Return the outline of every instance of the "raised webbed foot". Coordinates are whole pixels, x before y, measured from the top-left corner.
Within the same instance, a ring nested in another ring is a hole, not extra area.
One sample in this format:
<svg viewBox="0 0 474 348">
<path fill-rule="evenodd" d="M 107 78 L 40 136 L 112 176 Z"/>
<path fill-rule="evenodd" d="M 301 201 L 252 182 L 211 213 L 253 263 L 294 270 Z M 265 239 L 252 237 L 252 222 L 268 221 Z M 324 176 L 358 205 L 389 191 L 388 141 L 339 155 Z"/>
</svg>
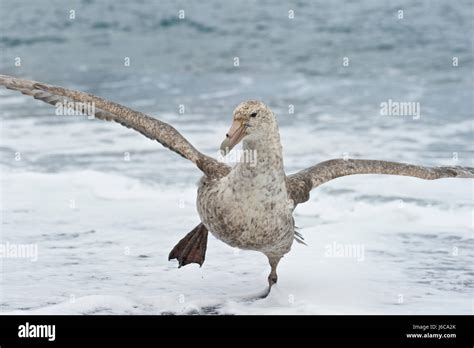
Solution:
<svg viewBox="0 0 474 348">
<path fill-rule="evenodd" d="M 179 267 L 181 267 L 191 263 L 198 263 L 201 267 L 204 262 L 207 245 L 207 241 L 208 231 L 206 227 L 201 223 L 197 226 L 182 239 L 178 243 L 172 250 L 169 255 L 169 260 L 173 259 L 177 259 L 179 263 Z"/>
</svg>

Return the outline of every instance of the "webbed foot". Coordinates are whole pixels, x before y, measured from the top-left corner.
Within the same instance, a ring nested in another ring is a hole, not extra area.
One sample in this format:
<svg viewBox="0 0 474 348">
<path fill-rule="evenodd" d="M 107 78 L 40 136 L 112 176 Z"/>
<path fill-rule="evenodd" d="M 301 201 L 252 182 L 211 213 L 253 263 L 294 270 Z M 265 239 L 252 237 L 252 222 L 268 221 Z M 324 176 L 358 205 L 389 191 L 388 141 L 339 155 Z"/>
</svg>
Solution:
<svg viewBox="0 0 474 348">
<path fill-rule="evenodd" d="M 208 229 L 201 223 L 197 226 L 183 238 L 182 238 L 172 250 L 169 255 L 169 260 L 173 259 L 177 259 L 179 263 L 179 267 L 181 267 L 191 263 L 198 263 L 201 267 L 204 262 L 207 245 Z"/>
</svg>

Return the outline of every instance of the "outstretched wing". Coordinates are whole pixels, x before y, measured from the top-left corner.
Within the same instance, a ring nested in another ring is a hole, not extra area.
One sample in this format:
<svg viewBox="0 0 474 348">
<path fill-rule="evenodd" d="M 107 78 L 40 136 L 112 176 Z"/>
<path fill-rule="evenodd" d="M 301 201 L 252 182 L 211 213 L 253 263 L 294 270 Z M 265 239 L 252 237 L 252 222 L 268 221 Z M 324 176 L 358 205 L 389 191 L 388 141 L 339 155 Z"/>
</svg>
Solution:
<svg viewBox="0 0 474 348">
<path fill-rule="evenodd" d="M 376 160 L 338 159 L 334 159 L 317 164 L 287 177 L 287 186 L 289 195 L 295 205 L 307 201 L 311 190 L 331 180 L 348 175 L 363 174 L 381 174 L 409 176 L 427 180 L 431 180 L 454 177 L 463 178 L 474 178 L 474 168 L 468 167 L 426 167 L 401 163 Z"/>
<path fill-rule="evenodd" d="M 76 104 L 80 109 L 85 114 L 87 104 L 94 106 L 95 112 L 94 117 L 103 120 L 114 121 L 128 128 L 132 128 L 149 138 L 157 141 L 166 147 L 194 163 L 207 175 L 211 177 L 220 177 L 227 174 L 230 170 L 228 166 L 210 157 L 203 154 L 196 149 L 173 127 L 166 123 L 142 113 L 116 103 L 91 94 L 86 93 L 18 78 L 6 75 L 0 75 L 0 84 L 11 90 L 15 90 L 52 105 L 56 105 L 59 102 L 70 101 L 83 104 Z"/>
</svg>

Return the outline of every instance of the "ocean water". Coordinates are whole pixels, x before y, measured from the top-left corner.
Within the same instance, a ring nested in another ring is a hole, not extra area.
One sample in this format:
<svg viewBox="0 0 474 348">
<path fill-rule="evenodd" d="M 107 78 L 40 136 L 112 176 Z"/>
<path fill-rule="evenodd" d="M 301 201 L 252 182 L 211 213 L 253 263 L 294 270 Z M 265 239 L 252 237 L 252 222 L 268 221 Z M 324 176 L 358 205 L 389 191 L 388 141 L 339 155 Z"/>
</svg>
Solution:
<svg viewBox="0 0 474 348">
<path fill-rule="evenodd" d="M 162 313 L 311 314 L 473 314 L 474 243 L 473 228 L 473 180 L 447 179 L 430 182 L 412 178 L 380 176 L 356 176 L 338 179 L 313 190 L 310 201 L 296 208 L 295 221 L 309 246 L 295 245 L 279 266 L 279 283 L 267 299 L 255 301 L 242 300 L 264 289 L 269 268 L 263 254 L 236 250 L 210 237 L 206 261 L 201 269 L 196 264 L 180 269 L 166 258 L 173 245 L 200 221 L 194 206 L 199 170 L 185 160 L 135 132 L 115 124 L 73 116 L 56 116 L 54 108 L 11 91 L 0 89 L 1 243 L 36 244 L 39 259 L 0 258 L 0 312 L 5 313 L 158 314 Z M 152 115 L 173 125 L 200 150 L 215 157 L 237 104 L 248 99 L 261 99 L 273 109 L 279 121 L 287 173 L 291 173 L 327 159 L 343 157 L 381 159 L 427 165 L 473 165 L 473 6 L 471 1 L 294 1 L 287 4 L 264 1 L 70 1 L 0 1 L 0 72 L 94 93 Z M 380 105 L 388 100 L 420 103 L 420 116 L 381 116 Z M 329 257 L 327 250 L 335 245 L 361 247 L 363 257 Z M 185 19 L 178 19 L 179 10 L 184 10 Z M 128 56 L 131 66 L 123 65 Z"/>
</svg>

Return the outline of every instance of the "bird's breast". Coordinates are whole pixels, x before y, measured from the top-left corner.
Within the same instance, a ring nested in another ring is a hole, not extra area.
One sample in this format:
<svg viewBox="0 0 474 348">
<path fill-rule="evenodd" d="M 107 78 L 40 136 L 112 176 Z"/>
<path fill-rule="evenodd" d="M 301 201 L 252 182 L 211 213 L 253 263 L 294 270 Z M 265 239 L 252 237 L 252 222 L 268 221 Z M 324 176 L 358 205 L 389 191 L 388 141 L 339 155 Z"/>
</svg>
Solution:
<svg viewBox="0 0 474 348">
<path fill-rule="evenodd" d="M 239 182 L 226 177 L 218 181 L 201 180 L 198 191 L 197 207 L 201 220 L 215 237 L 234 247 L 267 252 L 278 248 L 283 253 L 289 252 L 294 236 L 294 225 L 292 215 L 292 210 L 289 203 L 284 181 L 278 182 L 274 180 L 257 182 L 258 180 Z"/>
</svg>

